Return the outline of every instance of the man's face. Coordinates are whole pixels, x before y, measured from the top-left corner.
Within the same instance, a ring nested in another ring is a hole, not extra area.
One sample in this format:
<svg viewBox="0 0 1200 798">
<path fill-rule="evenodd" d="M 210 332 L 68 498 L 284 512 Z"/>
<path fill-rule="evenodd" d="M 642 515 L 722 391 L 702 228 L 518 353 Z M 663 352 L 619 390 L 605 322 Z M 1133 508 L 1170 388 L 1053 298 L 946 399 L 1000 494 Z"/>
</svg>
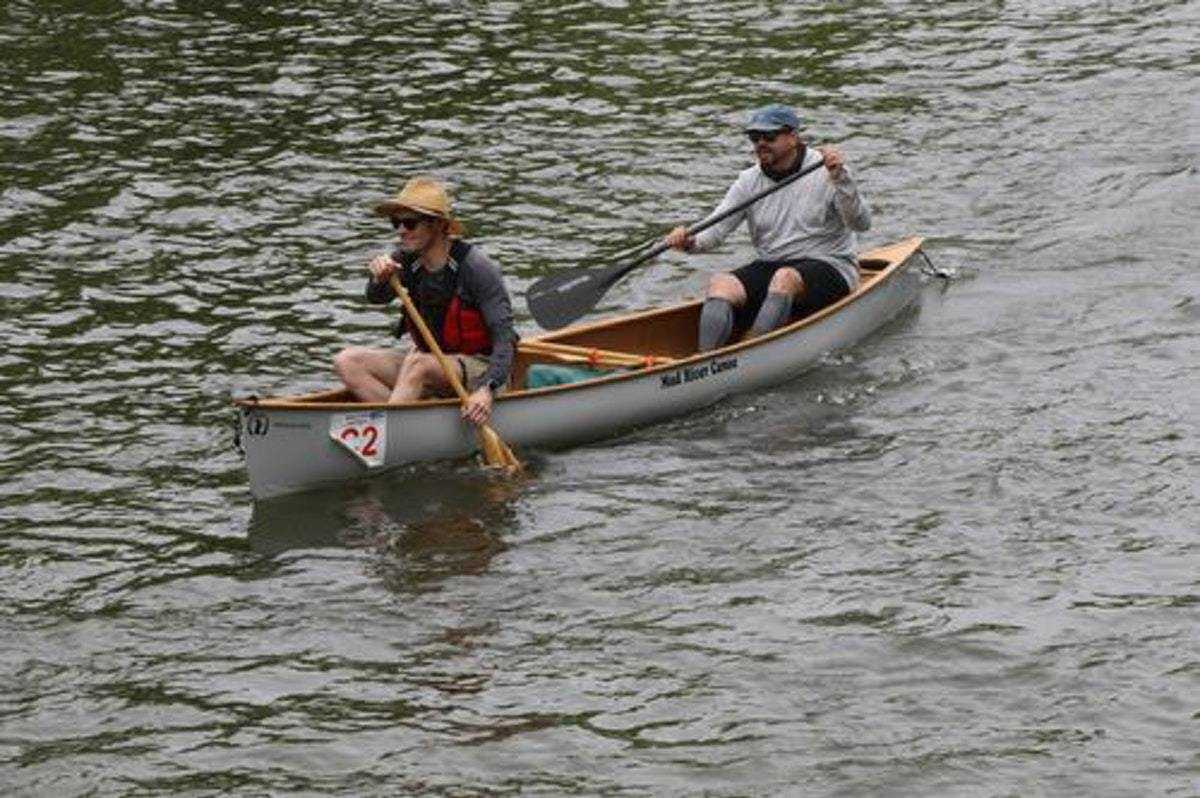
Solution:
<svg viewBox="0 0 1200 798">
<path fill-rule="evenodd" d="M 761 166 L 770 169 L 777 169 L 787 165 L 794 153 L 799 149 L 799 139 L 796 133 L 788 128 L 781 128 L 773 131 L 750 131 L 748 135 L 753 146 L 755 154 Z"/>
<path fill-rule="evenodd" d="M 409 252 L 422 252 L 435 237 L 437 232 L 436 227 L 438 219 L 406 211 L 402 211 L 391 217 L 392 223 L 397 232 L 402 249 Z"/>
</svg>

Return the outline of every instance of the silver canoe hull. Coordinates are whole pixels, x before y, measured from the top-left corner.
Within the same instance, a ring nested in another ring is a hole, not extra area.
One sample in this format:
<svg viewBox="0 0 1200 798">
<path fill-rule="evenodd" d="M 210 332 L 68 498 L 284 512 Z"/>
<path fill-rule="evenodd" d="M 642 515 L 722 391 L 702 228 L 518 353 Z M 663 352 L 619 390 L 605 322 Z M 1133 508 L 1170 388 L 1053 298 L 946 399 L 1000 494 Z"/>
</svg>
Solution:
<svg viewBox="0 0 1200 798">
<path fill-rule="evenodd" d="M 872 251 L 891 254 L 893 261 L 851 296 L 812 317 L 758 339 L 666 365 L 570 385 L 510 393 L 496 400 L 491 426 L 513 447 L 553 447 L 590 441 L 704 408 L 734 393 L 753 391 L 784 382 L 812 367 L 825 354 L 853 346 L 917 299 L 921 280 L 913 262 L 920 245 L 919 238 Z M 473 428 L 461 420 L 457 402 L 445 401 L 386 406 L 324 401 L 318 396 L 238 401 L 239 427 L 253 497 L 262 499 L 363 478 L 408 463 L 468 457 L 478 450 Z M 371 464 L 334 439 L 348 412 L 369 417 L 382 433 Z M 555 339 L 570 335 L 568 330 L 555 332 Z"/>
</svg>

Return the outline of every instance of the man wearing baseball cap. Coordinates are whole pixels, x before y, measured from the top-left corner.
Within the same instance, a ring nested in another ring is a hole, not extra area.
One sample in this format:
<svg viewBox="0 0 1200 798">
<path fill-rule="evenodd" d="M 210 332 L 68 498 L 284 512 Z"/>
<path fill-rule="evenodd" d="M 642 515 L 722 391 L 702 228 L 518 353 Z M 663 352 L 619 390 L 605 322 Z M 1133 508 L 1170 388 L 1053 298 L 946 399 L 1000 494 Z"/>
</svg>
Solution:
<svg viewBox="0 0 1200 798">
<path fill-rule="evenodd" d="M 440 183 L 427 177 L 414 177 L 393 197 L 375 205 L 374 213 L 389 219 L 398 236 L 398 247 L 389 255 L 379 254 L 367 265 L 371 275 L 366 291 L 367 299 L 385 305 L 397 297 L 389 282 L 395 272 L 444 352 L 460 368 L 460 379 L 471 395 L 462 410 L 466 420 L 483 425 L 491 415 L 494 396 L 507 382 L 514 357 L 516 336 L 513 325 L 511 301 L 498 267 L 478 246 L 464 241 L 462 224 L 453 216 L 450 196 Z M 390 349 L 347 347 L 334 357 L 334 371 L 359 401 L 399 403 L 431 396 L 452 396 L 452 389 L 436 357 L 429 352 L 411 320 L 402 317 L 396 336 L 408 332 L 416 348 L 406 353 Z"/>
<path fill-rule="evenodd" d="M 777 103 L 752 111 L 745 128 L 758 163 L 740 173 L 712 215 L 716 215 L 810 165 L 823 162 L 825 168 L 801 178 L 692 237 L 682 225 L 669 232 L 665 243 L 684 252 L 701 252 L 713 249 L 744 220 L 757 255 L 756 260 L 729 273 L 714 274 L 710 279 L 699 325 L 698 348 L 704 352 L 726 344 L 736 329 L 756 337 L 835 302 L 858 287 L 855 234 L 870 228 L 870 214 L 839 150 L 832 147 L 809 148 L 799 134 L 800 121 L 792 108 Z"/>
</svg>

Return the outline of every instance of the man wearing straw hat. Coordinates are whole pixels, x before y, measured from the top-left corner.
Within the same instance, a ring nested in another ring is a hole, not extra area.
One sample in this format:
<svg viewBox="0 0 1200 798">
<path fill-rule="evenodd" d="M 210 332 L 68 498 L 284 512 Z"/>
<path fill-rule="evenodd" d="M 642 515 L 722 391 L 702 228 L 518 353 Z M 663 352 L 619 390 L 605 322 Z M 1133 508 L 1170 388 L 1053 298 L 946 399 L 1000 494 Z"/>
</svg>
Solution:
<svg viewBox="0 0 1200 798">
<path fill-rule="evenodd" d="M 376 204 L 373 212 L 390 220 L 399 237 L 399 246 L 389 255 L 380 254 L 369 262 L 370 279 L 365 293 L 370 302 L 388 304 L 397 297 L 389 281 L 395 272 L 443 351 L 460 370 L 459 376 L 470 395 L 463 408 L 463 417 L 478 425 L 485 424 L 491 415 L 494 395 L 506 384 L 514 357 L 516 336 L 513 325 L 511 301 L 497 265 L 477 246 L 464 241 L 462 224 L 452 215 L 450 196 L 440 183 L 427 177 L 412 177 L 395 197 Z M 333 368 L 344 384 L 362 402 L 402 403 L 430 396 L 453 396 L 452 389 L 436 357 L 428 351 L 412 320 L 402 316 L 396 336 L 408 332 L 416 348 L 406 353 L 389 349 L 349 347 L 336 354 Z"/>
</svg>

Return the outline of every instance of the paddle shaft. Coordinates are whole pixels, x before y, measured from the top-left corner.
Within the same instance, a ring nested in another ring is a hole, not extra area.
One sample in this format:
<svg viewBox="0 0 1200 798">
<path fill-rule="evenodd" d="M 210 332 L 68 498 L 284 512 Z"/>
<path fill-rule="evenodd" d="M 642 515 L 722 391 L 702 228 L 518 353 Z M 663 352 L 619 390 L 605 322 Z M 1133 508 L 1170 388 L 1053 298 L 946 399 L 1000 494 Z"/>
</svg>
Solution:
<svg viewBox="0 0 1200 798">
<path fill-rule="evenodd" d="M 465 403 L 470 396 L 458 377 L 457 369 L 446 356 L 404 287 L 394 272 L 389 279 L 390 284 L 397 296 L 401 301 L 408 318 L 414 323 L 430 351 L 437 357 L 446 378 L 461 401 Z"/>
<path fill-rule="evenodd" d="M 400 300 L 408 317 L 417 329 L 429 349 L 437 358 L 445 377 L 456 393 L 461 403 L 465 408 L 469 400 L 469 395 L 458 376 L 456 367 L 446 356 L 396 274 L 390 276 L 389 283 Z M 510 448 L 487 422 L 476 425 L 476 432 L 486 465 L 500 468 L 511 474 L 519 473 L 522 469 L 520 462 Z"/>
<path fill-rule="evenodd" d="M 619 263 L 599 269 L 581 268 L 557 271 L 536 281 L 525 293 L 530 312 L 539 325 L 547 329 L 555 329 L 570 323 L 591 310 L 609 289 L 633 269 L 654 258 L 670 248 L 664 240 L 626 264 Z M 692 236 L 742 211 L 763 198 L 791 184 L 824 165 L 822 159 L 773 184 L 731 207 L 686 228 L 686 236 Z"/>
<path fill-rule="evenodd" d="M 763 198 L 787 186 L 823 166 L 825 161 L 821 160 L 801 170 L 758 192 L 734 206 L 716 215 L 696 223 L 686 229 L 687 236 L 692 236 L 746 209 Z M 671 246 L 662 242 L 626 265 L 613 276 L 612 283 L 634 268 L 666 251 Z"/>
</svg>

